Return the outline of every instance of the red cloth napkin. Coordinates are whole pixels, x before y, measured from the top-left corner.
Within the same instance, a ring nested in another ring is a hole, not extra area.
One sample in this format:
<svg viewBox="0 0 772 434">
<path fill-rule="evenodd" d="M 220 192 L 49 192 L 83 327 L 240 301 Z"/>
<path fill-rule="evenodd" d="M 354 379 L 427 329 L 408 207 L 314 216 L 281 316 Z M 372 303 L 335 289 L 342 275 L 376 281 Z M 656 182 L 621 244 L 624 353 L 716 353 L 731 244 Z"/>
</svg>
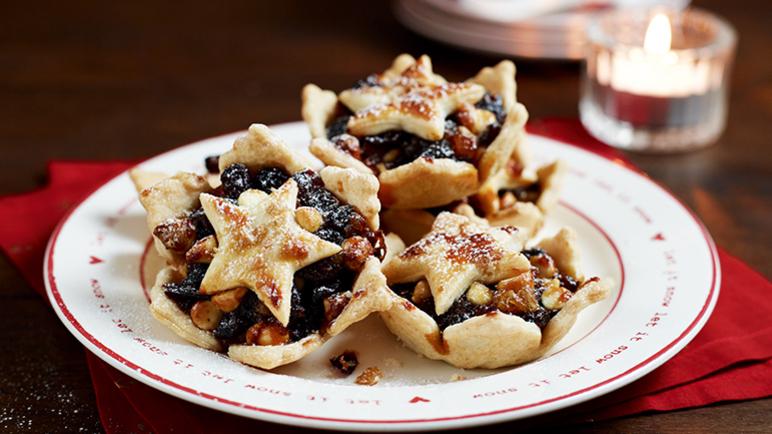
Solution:
<svg viewBox="0 0 772 434">
<path fill-rule="evenodd" d="M 772 396 L 772 323 L 767 322 L 767 314 L 772 311 L 772 283 L 736 258 L 719 249 L 723 277 L 720 296 L 713 315 L 699 334 L 685 349 L 661 367 L 631 385 L 574 409 L 572 414 L 580 420 L 596 420 L 653 411 L 665 411 L 703 406 L 721 401 L 744 400 Z M 31 193 L 0 197 L 0 213 L 5 217 L 0 232 L 0 248 L 35 290 L 43 295 L 42 265 L 44 249 L 49 235 L 66 210 L 108 179 L 131 166 L 125 162 L 72 162 L 56 161 L 49 165 L 49 185 Z M 87 352 L 87 358 L 101 419 L 107 432 L 217 432 L 253 429 L 262 424 L 276 433 L 291 429 L 209 410 L 170 396 L 142 384 L 121 373 Z M 529 123 L 529 131 L 571 143 L 631 166 L 620 153 L 592 139 L 575 120 L 552 119 Z"/>
</svg>

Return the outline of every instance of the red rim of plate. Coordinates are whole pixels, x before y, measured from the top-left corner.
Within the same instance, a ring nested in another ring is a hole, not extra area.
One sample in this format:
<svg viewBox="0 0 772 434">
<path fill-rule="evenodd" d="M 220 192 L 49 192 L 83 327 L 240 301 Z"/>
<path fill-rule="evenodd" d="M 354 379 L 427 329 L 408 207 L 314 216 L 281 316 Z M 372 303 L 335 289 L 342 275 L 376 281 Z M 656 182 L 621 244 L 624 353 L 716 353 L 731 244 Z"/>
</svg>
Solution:
<svg viewBox="0 0 772 434">
<path fill-rule="evenodd" d="M 176 383 L 133 363 L 106 346 L 85 330 L 65 305 L 59 292 L 53 272 L 54 264 L 53 258 L 57 240 L 60 232 L 75 210 L 98 190 L 115 179 L 124 175 L 127 171 L 122 172 L 94 189 L 70 209 L 57 226 L 50 239 L 45 253 L 44 275 L 49 297 L 58 308 L 61 320 L 65 320 L 87 341 L 104 354 L 95 353 L 101 358 L 121 370 L 138 372 L 149 379 L 144 382 L 152 386 L 154 381 L 182 392 L 179 396 L 192 399 L 199 398 L 239 408 L 283 417 L 324 422 L 333 422 L 357 424 L 409 424 L 432 423 L 492 416 L 537 407 L 568 400 L 622 379 L 627 380 L 619 383 L 616 387 L 621 387 L 641 377 L 658 366 L 648 366 L 677 345 L 685 346 L 696 334 L 695 327 L 702 326 L 711 312 L 718 295 L 718 280 L 717 251 L 714 242 L 703 224 L 694 213 L 667 189 L 647 176 L 632 164 L 617 158 L 613 158 L 583 147 L 542 135 L 550 140 L 576 148 L 609 161 L 643 178 L 661 190 L 684 210 L 699 228 L 711 253 L 711 263 L 712 269 L 711 288 L 701 310 L 690 324 L 678 337 L 651 356 L 622 373 L 590 386 L 560 396 L 529 404 L 486 412 L 437 418 L 394 420 L 326 418 L 263 408 L 242 403 L 195 390 L 189 387 Z M 188 145 L 183 145 L 150 158 L 155 158 Z"/>
</svg>

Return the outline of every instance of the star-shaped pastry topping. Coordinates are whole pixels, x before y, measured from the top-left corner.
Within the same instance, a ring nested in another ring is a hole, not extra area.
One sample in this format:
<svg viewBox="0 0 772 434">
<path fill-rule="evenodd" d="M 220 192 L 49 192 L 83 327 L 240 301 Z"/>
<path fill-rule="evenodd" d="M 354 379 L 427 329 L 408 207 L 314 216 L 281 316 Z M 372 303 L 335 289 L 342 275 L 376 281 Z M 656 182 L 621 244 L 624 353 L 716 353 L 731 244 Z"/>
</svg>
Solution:
<svg viewBox="0 0 772 434">
<path fill-rule="evenodd" d="M 295 209 L 298 187 L 294 180 L 290 180 L 269 195 L 257 190 L 248 190 L 240 195 L 238 206 L 222 198 L 206 194 L 201 194 L 201 204 L 215 231 L 219 244 L 215 255 L 203 279 L 200 289 L 203 294 L 212 294 L 237 287 L 246 287 L 253 290 L 278 321 L 286 326 L 289 320 L 291 305 L 291 294 L 294 273 L 301 268 L 337 253 L 342 249 L 338 245 L 328 242 L 301 228 L 295 220 Z"/>
<path fill-rule="evenodd" d="M 443 137 L 445 118 L 463 105 L 479 101 L 485 93 L 485 87 L 472 82 L 456 83 L 449 83 L 433 73 L 430 58 L 423 56 L 399 73 L 390 70 L 379 76 L 377 85 L 367 85 L 354 89 L 343 91 L 339 96 L 340 101 L 356 114 L 350 118 L 347 126 L 350 133 L 357 136 L 378 134 L 390 130 L 404 130 L 428 140 L 438 140 Z"/>
<path fill-rule="evenodd" d="M 523 246 L 522 238 L 514 227 L 508 226 L 494 228 L 480 220 L 472 220 L 467 217 L 443 211 L 436 219 L 430 232 L 421 239 L 384 264 L 383 271 L 390 283 L 413 282 L 423 278 L 427 280 L 434 300 L 436 312 L 439 315 L 447 311 L 457 298 L 475 281 L 483 283 L 495 283 L 518 274 L 529 269 L 529 261 L 519 253 Z"/>
</svg>

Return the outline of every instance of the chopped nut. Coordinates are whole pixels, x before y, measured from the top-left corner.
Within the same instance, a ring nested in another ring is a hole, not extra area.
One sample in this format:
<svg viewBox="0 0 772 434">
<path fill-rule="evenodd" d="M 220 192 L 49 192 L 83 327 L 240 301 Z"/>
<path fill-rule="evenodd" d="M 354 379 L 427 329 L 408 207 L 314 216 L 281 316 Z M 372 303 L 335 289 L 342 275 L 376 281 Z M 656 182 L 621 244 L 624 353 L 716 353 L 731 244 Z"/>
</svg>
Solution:
<svg viewBox="0 0 772 434">
<path fill-rule="evenodd" d="M 499 202 L 500 209 L 506 209 L 512 207 L 517 201 L 516 196 L 510 191 L 508 191 L 501 195 Z"/>
<path fill-rule="evenodd" d="M 347 153 L 357 159 L 361 159 L 361 155 L 362 151 L 358 139 L 354 136 L 347 134 L 342 134 L 334 138 L 334 143 L 336 147 Z"/>
<path fill-rule="evenodd" d="M 456 156 L 464 160 L 473 160 L 477 155 L 477 151 L 478 147 L 477 142 L 477 138 L 465 127 L 462 126 L 457 129 L 456 133 L 451 135 L 449 139 L 452 148 Z"/>
<path fill-rule="evenodd" d="M 392 149 L 383 155 L 383 161 L 388 163 L 393 161 L 396 160 L 399 155 L 400 151 L 397 149 Z"/>
<path fill-rule="evenodd" d="M 530 262 L 532 266 L 536 267 L 537 272 L 537 276 L 543 278 L 550 278 L 556 274 L 557 270 L 554 261 L 551 256 L 547 255 L 546 253 L 542 253 L 531 257 Z"/>
<path fill-rule="evenodd" d="M 356 378 L 355 383 L 361 385 L 371 386 L 377 384 L 380 380 L 383 375 L 382 371 L 377 367 L 368 367 Z"/>
<path fill-rule="evenodd" d="M 353 271 L 359 271 L 367 260 L 369 256 L 373 255 L 374 249 L 373 247 L 367 239 L 361 236 L 352 236 L 343 241 L 341 245 L 342 250 L 341 253 L 344 265 L 349 269 Z"/>
<path fill-rule="evenodd" d="M 536 311 L 539 307 L 538 302 L 535 297 L 534 290 L 533 275 L 529 272 L 524 272 L 517 276 L 502 281 L 497 284 L 497 290 L 494 295 L 494 302 L 499 310 L 505 313 L 521 314 Z"/>
<path fill-rule="evenodd" d="M 562 287 L 558 279 L 552 279 L 542 294 L 541 301 L 545 308 L 550 309 L 561 309 L 573 294 L 567 289 Z"/>
<path fill-rule="evenodd" d="M 487 286 L 482 284 L 478 282 L 473 282 L 466 294 L 466 298 L 472 303 L 478 305 L 485 305 L 489 304 L 492 300 L 493 295 L 491 290 Z"/>
<path fill-rule="evenodd" d="M 358 365 L 358 361 L 356 353 L 352 351 L 347 350 L 337 356 L 331 358 L 330 361 L 331 365 L 346 376 L 350 375 L 355 370 Z"/>
<path fill-rule="evenodd" d="M 316 208 L 303 206 L 296 209 L 295 216 L 297 223 L 304 229 L 310 232 L 315 232 L 325 223 L 322 215 Z"/>
<path fill-rule="evenodd" d="M 209 235 L 195 242 L 191 248 L 185 253 L 186 262 L 191 263 L 210 263 L 212 260 L 216 251 L 217 245 L 217 241 L 214 235 Z"/>
<path fill-rule="evenodd" d="M 176 219 L 170 219 L 158 225 L 154 228 L 153 233 L 163 244 L 166 248 L 172 251 L 182 253 L 186 252 L 195 242 L 196 234 L 195 226 L 189 218 L 178 218 Z"/>
<path fill-rule="evenodd" d="M 431 293 L 430 288 L 426 280 L 420 280 L 416 285 L 411 298 L 414 304 L 422 304 L 432 296 Z"/>
<path fill-rule="evenodd" d="M 211 301 L 221 310 L 224 312 L 231 312 L 237 308 L 248 289 L 243 287 L 239 287 L 216 294 L 211 297 Z"/>
<path fill-rule="evenodd" d="M 462 125 L 477 135 L 483 133 L 488 126 L 496 121 L 495 115 L 491 111 L 476 108 L 471 104 L 467 103 L 462 105 L 457 112 L 457 117 Z"/>
<path fill-rule="evenodd" d="M 199 328 L 205 330 L 214 330 L 222 319 L 223 313 L 215 304 L 210 301 L 198 301 L 191 307 L 190 315 L 192 322 Z"/>
<path fill-rule="evenodd" d="M 246 341 L 249 345 L 272 346 L 285 344 L 289 342 L 289 331 L 283 326 L 276 322 L 261 322 L 255 324 L 248 329 L 246 333 Z"/>
<path fill-rule="evenodd" d="M 331 323 L 334 319 L 338 317 L 343 310 L 348 304 L 351 299 L 352 295 L 350 291 L 346 291 L 346 292 L 334 294 L 323 299 L 323 305 L 326 323 Z"/>
</svg>

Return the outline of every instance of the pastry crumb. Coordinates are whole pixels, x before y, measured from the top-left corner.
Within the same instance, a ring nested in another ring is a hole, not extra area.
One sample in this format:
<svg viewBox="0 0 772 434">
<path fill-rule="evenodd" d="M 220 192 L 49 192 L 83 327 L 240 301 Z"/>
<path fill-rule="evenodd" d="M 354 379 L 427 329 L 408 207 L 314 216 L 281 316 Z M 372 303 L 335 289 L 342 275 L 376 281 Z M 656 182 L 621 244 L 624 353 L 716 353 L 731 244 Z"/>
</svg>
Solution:
<svg viewBox="0 0 772 434">
<path fill-rule="evenodd" d="M 464 376 L 459 374 L 454 374 L 450 376 L 450 381 L 461 381 L 466 380 L 467 377 Z"/>
<path fill-rule="evenodd" d="M 377 367 L 368 367 L 356 378 L 355 383 L 360 385 L 371 386 L 376 385 L 380 380 L 383 375 L 382 371 Z"/>
</svg>

